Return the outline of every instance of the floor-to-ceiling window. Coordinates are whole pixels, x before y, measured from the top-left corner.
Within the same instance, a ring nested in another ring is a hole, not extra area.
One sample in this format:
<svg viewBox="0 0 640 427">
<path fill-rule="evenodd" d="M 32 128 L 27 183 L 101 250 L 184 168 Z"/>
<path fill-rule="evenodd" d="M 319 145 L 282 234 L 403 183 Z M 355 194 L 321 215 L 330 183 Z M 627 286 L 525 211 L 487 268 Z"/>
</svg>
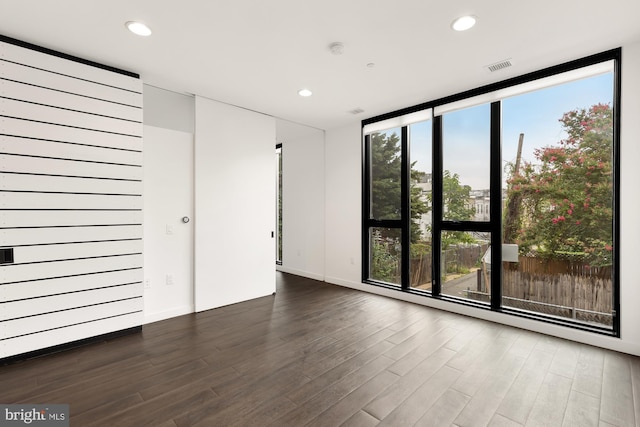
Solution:
<svg viewBox="0 0 640 427">
<path fill-rule="evenodd" d="M 367 233 L 371 267 L 368 273 L 368 278 L 394 285 L 400 285 L 403 253 L 401 245 L 402 239 L 402 191 L 404 184 L 402 174 L 402 152 L 401 131 L 398 127 L 380 132 L 375 132 L 368 136 L 369 155 L 368 160 L 371 182 L 368 205 L 370 222 Z"/>
<path fill-rule="evenodd" d="M 574 319 L 606 326 L 612 326 L 613 297 L 614 165 L 613 87 L 614 73 L 610 71 L 598 75 L 506 98 L 502 102 L 502 125 L 503 131 L 502 156 L 504 169 L 503 178 L 506 200 L 503 222 L 503 242 L 517 248 L 520 257 L 502 265 L 502 306 Z"/>
<path fill-rule="evenodd" d="M 410 223 L 409 227 L 410 245 L 410 276 L 409 285 L 413 288 L 427 291 L 431 291 L 432 279 L 432 206 L 433 202 L 432 183 L 433 170 L 432 155 L 432 120 L 424 120 L 408 125 L 409 179 Z"/>
<path fill-rule="evenodd" d="M 276 233 L 275 239 L 276 247 L 276 263 L 280 265 L 282 264 L 282 214 L 283 210 L 282 183 L 282 144 L 277 144 L 275 153 L 276 157 L 275 161 L 276 165 Z"/>
<path fill-rule="evenodd" d="M 403 289 L 412 287 L 426 291 L 430 290 L 432 279 L 432 257 L 431 253 L 432 215 L 431 210 L 432 202 L 431 187 L 432 171 L 431 136 L 432 132 L 430 116 L 420 112 L 401 123 L 395 121 L 380 123 L 366 133 L 364 165 L 369 184 L 363 194 L 363 245 L 367 259 L 363 266 L 363 277 L 367 280 Z"/>
<path fill-rule="evenodd" d="M 620 50 L 614 50 L 364 121 L 363 228 L 363 281 L 474 306 L 610 334 L 618 334 L 619 298 L 617 267 L 618 132 L 619 102 L 618 95 Z"/>
<path fill-rule="evenodd" d="M 490 217 L 481 210 L 480 216 L 476 215 L 476 199 L 480 199 L 490 201 L 491 106 L 488 102 L 480 105 L 444 113 L 440 117 L 441 129 L 441 145 L 440 194 L 441 208 L 439 212 L 440 270 L 440 291 L 442 295 L 468 299 L 473 298 L 472 292 L 478 289 L 488 290 L 487 283 L 487 268 L 483 258 L 491 242 L 491 235 L 487 228 L 487 223 Z M 482 302 L 490 302 L 482 298 Z"/>
</svg>

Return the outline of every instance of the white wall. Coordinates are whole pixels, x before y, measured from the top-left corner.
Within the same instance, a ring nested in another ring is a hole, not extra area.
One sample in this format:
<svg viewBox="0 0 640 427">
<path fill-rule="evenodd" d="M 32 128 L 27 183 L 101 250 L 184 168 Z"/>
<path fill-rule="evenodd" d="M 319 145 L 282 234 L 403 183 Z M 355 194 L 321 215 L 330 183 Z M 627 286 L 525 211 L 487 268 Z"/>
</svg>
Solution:
<svg viewBox="0 0 640 427">
<path fill-rule="evenodd" d="M 275 208 L 274 153 L 276 141 L 275 118 L 196 96 L 195 185 L 195 297 L 196 312 L 275 293 L 275 243 L 271 234 L 275 229 Z"/>
<path fill-rule="evenodd" d="M 325 191 L 324 132 L 320 130 L 282 120 L 276 120 L 277 143 L 282 143 L 283 169 L 283 248 L 282 265 L 277 267 L 278 270 L 319 280 L 324 280 L 325 256 L 325 218 Z"/>
<path fill-rule="evenodd" d="M 194 312 L 193 289 L 193 220 L 185 224 L 181 219 L 185 216 L 193 218 L 193 134 L 159 127 L 144 126 L 144 266 L 144 317 L 146 323 Z"/>
<path fill-rule="evenodd" d="M 640 283 L 636 260 L 640 250 L 640 228 L 637 219 L 640 202 L 637 189 L 640 182 L 640 143 L 640 95 L 640 43 L 623 47 L 622 75 L 621 192 L 621 338 L 614 338 L 487 311 L 474 309 L 460 305 L 394 291 L 361 283 L 361 262 L 360 258 L 361 232 L 360 218 L 361 208 L 361 140 L 359 123 L 326 132 L 326 254 L 326 281 L 332 283 L 467 315 L 527 329 L 640 356 Z M 352 255 L 356 261 L 355 269 L 349 262 Z"/>
<path fill-rule="evenodd" d="M 145 84 L 144 87 L 144 124 L 165 129 L 171 129 L 187 133 L 194 134 L 195 101 L 194 96 L 181 94 Z"/>
<path fill-rule="evenodd" d="M 194 312 L 193 267 L 193 220 L 186 225 L 180 220 L 184 215 L 193 219 L 194 206 L 193 159 L 194 145 L 195 97 L 144 85 L 144 139 L 145 143 L 144 160 L 144 260 L 145 269 L 144 282 L 144 319 L 146 323 Z M 171 284 L 167 286 L 167 275 L 171 276 Z M 167 226 L 170 227 L 171 234 L 167 234 Z"/>
<path fill-rule="evenodd" d="M 361 130 L 359 121 L 348 126 L 327 132 L 325 161 L 326 177 L 325 207 L 326 223 L 325 232 L 326 236 L 325 245 L 325 280 L 331 283 L 352 286 L 357 286 L 361 281 L 361 177 L 362 173 L 361 162 Z"/>
<path fill-rule="evenodd" d="M 634 345 L 634 354 L 640 355 L 640 281 L 638 271 L 638 256 L 640 252 L 640 226 L 638 222 L 638 212 L 640 208 L 640 199 L 638 195 L 638 186 L 640 182 L 640 169 L 638 165 L 640 161 L 640 114 L 640 42 L 623 47 L 622 56 L 621 154 L 621 246 L 620 250 L 621 258 L 621 337 L 624 342 Z"/>
</svg>

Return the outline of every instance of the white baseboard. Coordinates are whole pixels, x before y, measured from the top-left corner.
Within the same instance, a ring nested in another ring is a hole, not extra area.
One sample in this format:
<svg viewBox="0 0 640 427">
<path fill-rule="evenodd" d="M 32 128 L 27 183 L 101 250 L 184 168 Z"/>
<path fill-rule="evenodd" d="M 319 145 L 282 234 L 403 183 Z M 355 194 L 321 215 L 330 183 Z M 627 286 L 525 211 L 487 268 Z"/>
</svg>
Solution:
<svg viewBox="0 0 640 427">
<path fill-rule="evenodd" d="M 291 274 L 316 280 L 325 281 L 325 277 L 323 275 L 310 272 L 306 271 L 289 268 L 285 266 L 281 265 L 277 265 L 275 270 Z"/>
<path fill-rule="evenodd" d="M 338 285 L 355 289 L 359 290 L 363 290 L 367 291 L 365 287 L 369 285 L 367 285 L 360 283 L 334 277 L 329 276 L 325 278 L 325 282 L 332 284 Z"/>
<path fill-rule="evenodd" d="M 181 306 L 173 309 L 155 313 L 144 313 L 144 324 L 147 324 L 187 314 L 190 314 L 195 312 L 194 306 Z"/>
</svg>

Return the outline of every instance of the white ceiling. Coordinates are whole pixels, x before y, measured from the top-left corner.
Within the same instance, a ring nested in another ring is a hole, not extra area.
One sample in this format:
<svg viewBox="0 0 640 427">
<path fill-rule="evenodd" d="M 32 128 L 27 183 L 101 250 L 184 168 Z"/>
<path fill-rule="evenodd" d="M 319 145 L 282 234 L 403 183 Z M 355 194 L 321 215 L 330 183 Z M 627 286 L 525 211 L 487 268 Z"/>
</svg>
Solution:
<svg viewBox="0 0 640 427">
<path fill-rule="evenodd" d="M 328 129 L 486 84 L 640 40 L 640 0 L 482 0 L 231 0 L 50 0 L 0 0 L 0 34 L 135 72 L 148 84 L 183 93 L 196 94 L 321 129 Z M 450 30 L 452 19 L 464 14 L 475 14 L 478 18 L 477 26 L 464 34 Z M 138 19 L 152 27 L 153 35 L 147 38 L 136 37 L 125 29 L 124 22 Z M 514 67 L 492 73 L 482 67 L 511 57 Z M 327 45 L 336 41 L 344 42 L 344 53 L 338 57 L 330 53 Z M 305 86 L 315 92 L 311 98 L 301 98 L 296 92 Z M 348 111 L 361 107 L 364 112 L 355 116 Z"/>
</svg>

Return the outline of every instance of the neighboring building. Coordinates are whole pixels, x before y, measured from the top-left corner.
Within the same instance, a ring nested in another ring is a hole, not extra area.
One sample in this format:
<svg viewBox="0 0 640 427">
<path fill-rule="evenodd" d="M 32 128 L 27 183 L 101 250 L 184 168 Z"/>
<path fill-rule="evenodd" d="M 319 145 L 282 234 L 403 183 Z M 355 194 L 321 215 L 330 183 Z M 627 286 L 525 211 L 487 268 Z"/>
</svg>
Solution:
<svg viewBox="0 0 640 427">
<path fill-rule="evenodd" d="M 471 189 L 470 193 L 468 207 L 473 208 L 476 211 L 472 221 L 490 221 L 490 189 L 475 190 Z M 506 205 L 506 189 L 502 189 L 503 210 Z"/>
<path fill-rule="evenodd" d="M 416 185 L 417 187 L 421 189 L 421 198 L 423 202 L 430 204 L 429 199 L 429 195 L 432 191 L 432 173 L 426 173 L 421 175 L 420 180 Z M 432 211 L 427 212 L 429 213 L 422 214 L 419 220 L 419 226 L 423 236 L 429 235 L 431 231 L 432 217 Z"/>
</svg>

